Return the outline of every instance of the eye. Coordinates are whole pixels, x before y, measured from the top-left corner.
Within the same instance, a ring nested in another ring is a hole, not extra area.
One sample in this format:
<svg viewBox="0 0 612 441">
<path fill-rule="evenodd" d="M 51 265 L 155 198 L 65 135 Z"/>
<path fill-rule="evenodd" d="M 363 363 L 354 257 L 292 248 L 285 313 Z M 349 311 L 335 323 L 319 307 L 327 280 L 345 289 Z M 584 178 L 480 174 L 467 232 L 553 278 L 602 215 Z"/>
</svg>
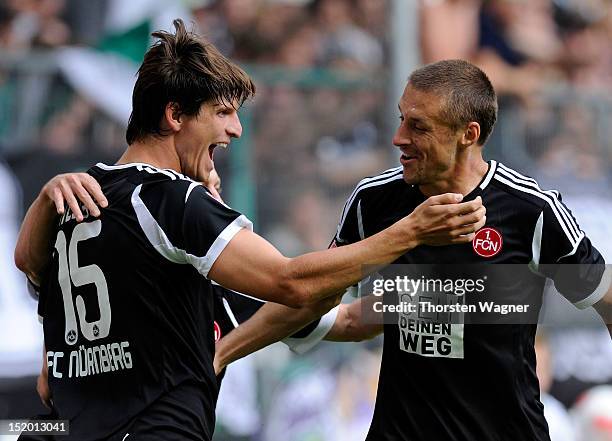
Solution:
<svg viewBox="0 0 612 441">
<path fill-rule="evenodd" d="M 228 116 L 232 114 L 235 110 L 232 108 L 226 107 L 218 110 L 217 115 L 221 117 Z"/>
<path fill-rule="evenodd" d="M 412 124 L 412 128 L 417 131 L 420 132 L 426 132 L 427 130 L 427 128 L 426 128 L 415 123 L 416 124 Z"/>
</svg>

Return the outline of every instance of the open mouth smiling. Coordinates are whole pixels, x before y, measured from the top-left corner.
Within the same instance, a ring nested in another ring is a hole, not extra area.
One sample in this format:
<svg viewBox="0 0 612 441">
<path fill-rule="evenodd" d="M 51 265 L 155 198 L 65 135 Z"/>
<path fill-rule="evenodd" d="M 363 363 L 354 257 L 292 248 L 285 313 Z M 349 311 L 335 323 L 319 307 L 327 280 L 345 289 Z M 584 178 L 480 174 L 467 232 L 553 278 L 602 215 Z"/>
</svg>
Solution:
<svg viewBox="0 0 612 441">
<path fill-rule="evenodd" d="M 211 161 L 213 160 L 214 156 L 214 151 L 216 147 L 227 148 L 229 143 L 221 142 L 217 143 L 215 143 L 210 145 L 208 148 L 209 158 L 210 156 Z"/>
<path fill-rule="evenodd" d="M 400 158 L 400 162 L 404 165 L 412 163 L 417 161 L 421 158 L 420 157 L 417 152 L 406 152 L 402 151 L 402 154 Z"/>
</svg>

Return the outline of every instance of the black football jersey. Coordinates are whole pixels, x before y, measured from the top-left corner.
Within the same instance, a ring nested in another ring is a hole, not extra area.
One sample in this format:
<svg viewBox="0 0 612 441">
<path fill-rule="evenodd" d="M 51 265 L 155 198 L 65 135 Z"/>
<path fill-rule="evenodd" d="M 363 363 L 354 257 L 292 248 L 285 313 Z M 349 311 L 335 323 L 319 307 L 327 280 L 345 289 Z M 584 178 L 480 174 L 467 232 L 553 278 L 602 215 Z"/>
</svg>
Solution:
<svg viewBox="0 0 612 441">
<path fill-rule="evenodd" d="M 539 385 L 536 377 L 534 343 L 536 324 L 495 324 L 454 323 L 447 326 L 432 326 L 432 317 L 408 320 L 400 312 L 385 316 L 383 356 L 374 415 L 367 441 L 550 441 L 548 430 L 539 396 Z M 525 285 L 511 288 L 539 309 L 546 277 L 552 279 L 561 293 L 581 309 L 591 306 L 603 297 L 603 258 L 580 229 L 558 192 L 541 190 L 536 181 L 494 161 L 490 161 L 488 171 L 480 183 L 463 201 L 469 201 L 480 195 L 487 210 L 487 221 L 472 243 L 439 247 L 419 246 L 399 258 L 395 263 L 408 264 L 521 264 L 532 269 L 536 279 Z M 418 187 L 404 183 L 402 166 L 360 182 L 346 202 L 334 241 L 338 245 L 353 243 L 380 231 L 409 214 L 426 199 Z M 565 288 L 563 263 L 580 264 L 595 264 L 591 270 L 580 273 L 582 289 Z"/>
<path fill-rule="evenodd" d="M 107 165 L 97 164 L 88 171 L 100 184 L 109 202 L 99 218 L 87 215 L 83 222 L 77 223 L 69 210 L 60 219 L 53 241 L 54 248 L 52 262 L 40 294 L 39 314 L 42 318 L 49 371 L 49 383 L 59 417 L 70 420 L 70 435 L 62 438 L 68 440 L 128 439 L 210 440 L 214 426 L 214 410 L 218 389 L 212 363 L 214 354 L 214 322 L 213 289 L 207 273 L 224 248 L 239 230 L 252 227 L 247 218 L 212 197 L 203 186 L 174 171 L 158 169 L 146 164 Z"/>
</svg>

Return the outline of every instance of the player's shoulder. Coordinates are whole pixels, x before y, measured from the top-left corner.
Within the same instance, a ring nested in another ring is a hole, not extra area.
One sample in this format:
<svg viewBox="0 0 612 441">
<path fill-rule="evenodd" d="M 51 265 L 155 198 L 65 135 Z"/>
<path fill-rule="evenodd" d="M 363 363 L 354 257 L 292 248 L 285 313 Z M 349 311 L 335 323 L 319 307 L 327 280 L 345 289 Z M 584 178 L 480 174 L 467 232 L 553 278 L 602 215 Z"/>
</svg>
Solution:
<svg viewBox="0 0 612 441">
<path fill-rule="evenodd" d="M 348 198 L 347 203 L 349 205 L 355 200 L 359 198 L 368 198 L 372 197 L 376 198 L 376 195 L 383 193 L 388 195 L 390 190 L 395 188 L 400 189 L 406 186 L 403 179 L 403 166 L 391 168 L 377 174 L 366 177 L 359 181 Z"/>
<path fill-rule="evenodd" d="M 530 208 L 537 211 L 542 211 L 547 205 L 556 210 L 561 202 L 561 196 L 558 190 L 542 189 L 536 179 L 520 172 L 499 162 L 491 161 L 491 166 L 495 168 L 491 175 L 489 187 L 494 193 L 499 193 L 494 196 L 507 198 L 512 204 L 518 204 L 524 208 Z"/>
<path fill-rule="evenodd" d="M 134 187 L 139 187 L 140 192 L 145 190 L 154 188 L 157 193 L 169 196 L 183 197 L 190 187 L 194 187 L 200 184 L 189 177 L 170 169 L 163 169 L 144 163 L 133 163 L 114 165 L 109 165 L 102 163 L 98 163 L 87 171 L 103 185 L 108 184 L 118 181 L 130 182 Z"/>
<path fill-rule="evenodd" d="M 148 177 L 154 177 L 173 182 L 195 182 L 194 180 L 172 169 L 162 169 L 149 164 L 136 162 L 123 164 L 117 164 L 111 165 L 99 162 L 97 163 L 88 170 L 89 173 L 98 177 L 104 177 L 113 174 L 125 176 L 137 176 L 144 180 Z"/>
<path fill-rule="evenodd" d="M 355 188 L 356 191 L 361 191 L 362 189 L 371 188 L 387 185 L 396 181 L 403 179 L 403 166 L 399 166 L 393 168 L 387 169 L 381 172 L 364 178 L 360 180 L 357 184 Z"/>
</svg>

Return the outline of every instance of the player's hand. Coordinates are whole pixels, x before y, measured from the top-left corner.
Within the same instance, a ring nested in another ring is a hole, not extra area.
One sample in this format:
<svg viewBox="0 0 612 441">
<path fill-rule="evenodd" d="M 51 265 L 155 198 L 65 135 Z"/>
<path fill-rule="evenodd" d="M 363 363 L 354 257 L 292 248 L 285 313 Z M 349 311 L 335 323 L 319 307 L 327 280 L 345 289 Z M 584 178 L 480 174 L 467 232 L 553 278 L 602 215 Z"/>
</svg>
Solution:
<svg viewBox="0 0 612 441">
<path fill-rule="evenodd" d="M 41 196 L 44 197 L 54 205 L 58 214 L 64 214 L 65 206 L 66 202 L 78 222 L 82 221 L 84 218 L 80 208 L 79 201 L 83 204 L 90 214 L 96 217 L 100 216 L 100 210 L 98 205 L 103 208 L 108 207 L 108 202 L 101 189 L 100 185 L 93 177 L 86 173 L 69 173 L 57 175 L 53 178 L 45 185 L 41 191 Z"/>
<path fill-rule="evenodd" d="M 221 189 L 221 178 L 214 168 L 209 174 L 208 180 L 202 183 L 216 199 L 222 202 L 223 201 L 220 195 Z"/>
<path fill-rule="evenodd" d="M 460 203 L 463 195 L 448 193 L 430 197 L 415 209 L 408 218 L 412 218 L 412 227 L 417 244 L 440 245 L 467 243 L 472 241 L 476 232 L 486 224 L 486 209 L 482 204 L 482 200 L 480 196 L 469 202 Z"/>
<path fill-rule="evenodd" d="M 46 357 L 45 359 L 41 372 L 37 379 L 37 384 L 36 389 L 39 396 L 44 406 L 50 409 L 52 408 L 51 395 L 48 383 L 48 369 L 46 361 Z"/>
</svg>

